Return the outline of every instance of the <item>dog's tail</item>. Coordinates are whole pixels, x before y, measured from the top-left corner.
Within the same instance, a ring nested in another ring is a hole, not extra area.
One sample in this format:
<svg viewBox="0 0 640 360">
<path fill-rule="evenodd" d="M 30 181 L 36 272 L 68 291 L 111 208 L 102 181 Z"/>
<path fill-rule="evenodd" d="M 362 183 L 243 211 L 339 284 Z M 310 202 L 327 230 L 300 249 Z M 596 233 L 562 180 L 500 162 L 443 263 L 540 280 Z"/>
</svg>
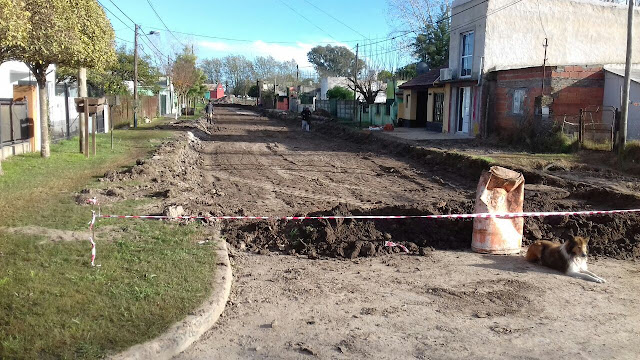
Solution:
<svg viewBox="0 0 640 360">
<path fill-rule="evenodd" d="M 544 248 L 544 244 L 540 241 L 537 241 L 532 244 L 529 247 L 526 254 L 525 259 L 528 261 L 532 262 L 536 262 L 540 260 L 542 255 L 542 252 Z"/>
</svg>

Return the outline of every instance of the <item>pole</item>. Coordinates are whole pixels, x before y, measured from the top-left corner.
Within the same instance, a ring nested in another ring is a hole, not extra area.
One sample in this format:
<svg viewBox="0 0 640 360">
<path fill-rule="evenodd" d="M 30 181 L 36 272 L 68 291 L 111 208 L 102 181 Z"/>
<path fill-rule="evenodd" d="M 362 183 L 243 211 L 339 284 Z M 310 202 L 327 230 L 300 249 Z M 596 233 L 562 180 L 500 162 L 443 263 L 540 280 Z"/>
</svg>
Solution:
<svg viewBox="0 0 640 360">
<path fill-rule="evenodd" d="M 354 68 L 354 95 L 353 110 L 354 122 L 358 121 L 357 114 L 357 83 L 358 79 L 357 75 L 358 71 L 358 64 L 359 46 L 359 42 L 356 46 L 356 54 Z M 360 127 L 361 129 L 361 125 L 360 123 Z"/>
<path fill-rule="evenodd" d="M 88 99 L 86 96 L 83 101 L 84 111 L 85 124 L 84 127 L 84 153 L 85 157 L 89 158 L 89 114 L 88 103 Z"/>
<path fill-rule="evenodd" d="M 618 153 L 620 155 L 624 152 L 626 144 L 629 107 L 630 74 L 631 70 L 632 50 L 633 28 L 634 8 L 633 10 L 635 0 L 629 0 L 628 13 L 627 36 L 627 51 L 626 56 L 625 77 L 624 81 L 621 123 L 619 128 Z"/>
<path fill-rule="evenodd" d="M 93 117 L 92 128 L 92 151 L 94 156 L 96 155 L 97 151 L 96 137 L 97 129 L 97 114 L 98 116 L 97 110 Z"/>
<path fill-rule="evenodd" d="M 544 49 L 543 69 L 542 88 L 541 96 L 542 95 L 544 96 L 545 87 L 546 69 L 547 54 L 548 40 L 549 39 L 545 38 Z"/>
<path fill-rule="evenodd" d="M 80 68 L 78 75 L 78 84 L 79 90 L 78 88 L 79 94 L 77 95 L 81 98 L 84 98 L 88 96 L 87 85 L 87 77 L 86 79 L 87 69 L 85 68 Z M 79 121 L 78 125 L 79 129 L 79 153 L 84 153 L 84 136 L 85 130 L 84 132 L 85 120 L 84 113 L 79 113 Z"/>
<path fill-rule="evenodd" d="M 68 83 L 65 82 L 64 86 L 65 92 L 65 105 L 66 125 L 66 138 L 69 139 L 71 138 L 70 133 L 70 122 L 69 101 L 69 87 Z"/>
<path fill-rule="evenodd" d="M 134 89 L 134 128 L 137 128 L 138 124 L 138 66 L 138 26 L 139 25 L 135 24 L 134 47 L 134 85 L 133 83 Z"/>
<path fill-rule="evenodd" d="M 114 148 L 114 134 L 113 132 L 114 128 L 113 123 L 114 123 L 112 115 L 112 107 L 109 107 L 108 103 L 108 101 L 106 105 L 109 109 L 109 119 L 110 131 L 111 149 L 112 151 Z"/>
</svg>

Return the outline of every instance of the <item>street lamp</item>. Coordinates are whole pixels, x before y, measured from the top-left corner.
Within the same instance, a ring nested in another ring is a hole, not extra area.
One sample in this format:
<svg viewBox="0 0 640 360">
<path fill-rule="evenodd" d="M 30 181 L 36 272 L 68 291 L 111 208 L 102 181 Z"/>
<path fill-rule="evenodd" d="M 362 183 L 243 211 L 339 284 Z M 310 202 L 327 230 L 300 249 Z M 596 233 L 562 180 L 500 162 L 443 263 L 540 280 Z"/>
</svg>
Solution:
<svg viewBox="0 0 640 360">
<path fill-rule="evenodd" d="M 135 24 L 134 47 L 134 128 L 137 128 L 138 124 L 138 91 L 137 87 L 138 83 L 138 33 L 139 25 Z M 159 35 L 159 31 L 151 31 L 146 35 Z"/>
</svg>

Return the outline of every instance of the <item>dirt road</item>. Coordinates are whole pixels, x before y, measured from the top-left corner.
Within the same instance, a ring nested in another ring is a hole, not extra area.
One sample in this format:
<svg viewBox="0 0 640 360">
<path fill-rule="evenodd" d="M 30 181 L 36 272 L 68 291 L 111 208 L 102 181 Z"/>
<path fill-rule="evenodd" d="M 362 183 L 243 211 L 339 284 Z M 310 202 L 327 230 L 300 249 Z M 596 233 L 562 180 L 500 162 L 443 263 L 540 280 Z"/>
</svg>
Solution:
<svg viewBox="0 0 640 360">
<path fill-rule="evenodd" d="M 635 300 L 640 287 L 638 262 L 600 258 L 592 260 L 592 270 L 609 281 L 603 286 L 566 277 L 529 264 L 518 256 L 486 256 L 470 253 L 471 221 L 395 220 L 391 221 L 235 222 L 224 225 L 223 236 L 233 247 L 234 283 L 230 302 L 222 320 L 178 359 L 297 359 L 302 358 L 375 359 L 506 358 L 540 359 L 564 357 L 634 359 L 640 334 L 640 304 Z M 245 215 L 362 214 L 422 214 L 472 211 L 476 180 L 456 164 L 434 164 L 363 139 L 329 131 L 303 133 L 295 123 L 267 119 L 245 109 L 217 109 L 215 126 L 180 121 L 170 127 L 194 133 L 164 147 L 154 157 L 121 174 L 108 174 L 106 180 L 117 182 L 104 192 L 158 198 L 163 203 L 142 210 L 150 213 L 166 211 L 167 207 L 181 206 L 187 214 Z M 619 258 L 638 258 L 640 223 L 633 217 L 526 220 L 527 242 L 542 237 L 559 240 L 574 235 L 591 235 L 594 253 Z M 526 188 L 525 210 L 557 210 L 631 206 L 626 197 L 607 197 L 585 184 L 566 186 L 531 183 Z M 410 256 L 382 246 L 383 239 L 404 243 L 411 251 Z M 135 179 L 136 189 L 119 190 L 118 179 Z"/>
</svg>

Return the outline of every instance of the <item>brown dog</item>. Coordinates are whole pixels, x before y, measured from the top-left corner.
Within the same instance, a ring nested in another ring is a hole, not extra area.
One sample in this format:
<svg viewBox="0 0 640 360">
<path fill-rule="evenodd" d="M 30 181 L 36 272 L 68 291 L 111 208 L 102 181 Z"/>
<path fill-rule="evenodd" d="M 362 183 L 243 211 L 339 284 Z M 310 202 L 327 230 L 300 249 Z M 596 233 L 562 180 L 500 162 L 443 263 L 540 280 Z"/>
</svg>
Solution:
<svg viewBox="0 0 640 360">
<path fill-rule="evenodd" d="M 543 265 L 564 273 L 570 276 L 600 283 L 607 282 L 591 272 L 587 268 L 587 246 L 588 240 L 581 237 L 574 237 L 563 244 L 556 243 L 549 241 L 537 241 L 529 247 L 526 256 L 526 260 L 533 262 L 539 262 Z"/>
</svg>

